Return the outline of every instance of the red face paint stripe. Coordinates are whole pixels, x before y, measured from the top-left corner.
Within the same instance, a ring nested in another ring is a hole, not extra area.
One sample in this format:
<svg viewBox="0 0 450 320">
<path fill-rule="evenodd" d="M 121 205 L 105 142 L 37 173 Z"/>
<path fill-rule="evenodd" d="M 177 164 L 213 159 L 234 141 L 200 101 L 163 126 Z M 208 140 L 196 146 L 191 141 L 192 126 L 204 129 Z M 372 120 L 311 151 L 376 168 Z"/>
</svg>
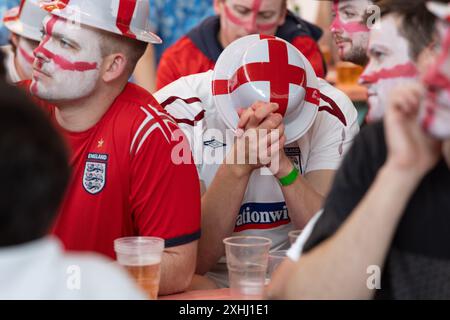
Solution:
<svg viewBox="0 0 450 320">
<path fill-rule="evenodd" d="M 69 71 L 77 71 L 81 72 L 98 69 L 97 68 L 97 63 L 81 62 L 72 62 L 68 60 L 61 56 L 57 55 L 54 54 L 43 47 L 41 48 L 37 51 L 45 55 L 48 59 L 52 59 L 61 69 Z"/>
<path fill-rule="evenodd" d="M 409 62 L 402 65 L 398 65 L 393 68 L 387 69 L 383 69 L 377 72 L 361 76 L 361 81 L 364 83 L 375 83 L 383 79 L 389 79 L 403 77 L 418 77 L 418 71 L 415 65 Z"/>
<path fill-rule="evenodd" d="M 370 30 L 362 21 L 360 22 L 350 22 L 346 23 L 341 20 L 339 12 L 339 1 L 334 1 L 333 5 L 333 9 L 335 13 L 335 17 L 331 24 L 330 29 L 331 31 L 335 30 L 339 30 L 341 29 L 346 32 L 349 33 L 365 32 L 369 32 Z"/>
<path fill-rule="evenodd" d="M 445 36 L 442 46 L 443 50 L 436 61 L 427 73 L 424 78 L 424 83 L 430 87 L 434 87 L 445 88 L 450 91 L 450 80 L 447 76 L 443 74 L 441 69 L 445 64 L 447 59 L 450 54 L 450 27 Z"/>
<path fill-rule="evenodd" d="M 433 92 L 429 92 L 431 93 L 428 93 L 428 100 L 426 103 L 425 117 L 423 121 L 422 126 L 425 131 L 429 131 L 430 128 L 435 119 L 435 115 L 437 99 L 437 94 Z"/>
<path fill-rule="evenodd" d="M 52 59 L 61 69 L 69 71 L 80 71 L 80 72 L 92 70 L 97 69 L 97 63 L 81 62 L 72 62 L 68 60 L 61 56 L 55 54 L 46 49 L 45 46 L 50 39 L 56 22 L 60 20 L 58 17 L 54 16 L 46 23 L 45 27 L 47 35 L 46 35 L 41 43 L 34 51 L 35 56 L 40 53 L 49 59 Z M 40 62 L 40 69 L 42 66 L 42 62 Z"/>
<path fill-rule="evenodd" d="M 119 29 L 124 35 L 134 38 L 136 38 L 136 35 L 131 32 L 130 27 L 130 26 L 136 6 L 136 0 L 121 0 L 119 6 L 118 13 L 117 17 L 116 24 Z"/>
<path fill-rule="evenodd" d="M 261 2 L 261 0 L 256 0 L 253 5 L 252 13 L 252 17 L 250 21 L 244 21 L 236 16 L 229 8 L 226 4 L 224 6 L 225 14 L 228 20 L 229 20 L 234 24 L 246 28 L 250 29 L 259 30 L 260 32 L 272 30 L 273 28 L 277 27 L 278 23 L 278 22 L 263 24 L 257 24 L 256 21 L 257 16 L 261 5 L 261 3 L 258 4 L 257 1 Z M 257 7 L 257 11 L 254 11 L 256 7 Z"/>
<path fill-rule="evenodd" d="M 251 25 L 255 30 L 257 27 L 257 17 L 259 13 L 260 7 L 261 9 L 262 0 L 254 0 L 252 8 L 252 18 Z"/>
<path fill-rule="evenodd" d="M 34 57 L 29 54 L 21 47 L 19 45 L 19 49 L 18 47 L 20 53 L 29 64 L 33 64 L 34 60 Z"/>
</svg>

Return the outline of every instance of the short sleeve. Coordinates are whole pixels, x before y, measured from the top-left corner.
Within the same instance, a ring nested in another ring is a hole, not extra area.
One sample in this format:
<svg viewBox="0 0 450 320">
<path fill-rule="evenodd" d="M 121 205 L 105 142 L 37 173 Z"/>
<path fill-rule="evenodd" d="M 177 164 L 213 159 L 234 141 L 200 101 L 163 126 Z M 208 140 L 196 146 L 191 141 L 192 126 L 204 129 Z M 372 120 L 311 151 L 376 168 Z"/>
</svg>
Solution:
<svg viewBox="0 0 450 320">
<path fill-rule="evenodd" d="M 200 184 L 197 172 L 190 153 L 190 149 L 183 149 L 188 153 L 181 154 L 176 151 L 181 141 L 185 139 L 176 125 L 157 118 L 155 124 L 149 124 L 148 135 L 144 135 L 132 157 L 131 172 L 131 184 L 130 200 L 135 229 L 141 235 L 163 237 L 166 241 L 166 247 L 178 246 L 200 239 Z M 180 154 L 184 160 L 180 161 Z"/>
<path fill-rule="evenodd" d="M 334 183 L 326 201 L 323 212 L 315 225 L 311 234 L 304 246 L 304 251 L 307 252 L 324 240 L 332 236 L 352 212 L 364 196 L 372 184 L 380 167 L 382 166 L 386 158 L 386 149 L 384 141 L 383 128 L 381 124 L 366 126 L 358 136 L 343 162 L 335 177 Z"/>
</svg>

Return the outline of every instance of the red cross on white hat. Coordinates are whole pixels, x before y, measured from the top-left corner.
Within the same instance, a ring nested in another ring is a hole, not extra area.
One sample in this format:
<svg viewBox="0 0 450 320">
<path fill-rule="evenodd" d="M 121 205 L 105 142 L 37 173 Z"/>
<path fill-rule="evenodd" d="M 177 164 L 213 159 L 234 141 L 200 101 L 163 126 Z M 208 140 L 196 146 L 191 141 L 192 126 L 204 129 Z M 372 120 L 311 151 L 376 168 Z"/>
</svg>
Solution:
<svg viewBox="0 0 450 320">
<path fill-rule="evenodd" d="M 3 20 L 5 27 L 11 32 L 20 36 L 36 41 L 40 41 L 42 36 L 41 34 L 42 22 L 46 16 L 47 12 L 39 7 L 38 0 L 22 0 L 19 6 L 13 8 L 6 12 L 5 13 Z"/>
<path fill-rule="evenodd" d="M 229 128 L 236 129 L 238 121 L 237 109 L 250 107 L 254 102 L 259 101 L 276 103 L 280 106 L 277 112 L 283 115 L 286 131 L 287 144 L 300 138 L 310 127 L 314 121 L 317 114 L 320 97 L 320 92 L 318 88 L 318 80 L 308 60 L 291 44 L 281 39 L 270 36 L 251 35 L 239 39 L 228 46 L 223 52 L 219 58 L 214 69 L 212 89 L 215 102 L 219 113 Z"/>
</svg>

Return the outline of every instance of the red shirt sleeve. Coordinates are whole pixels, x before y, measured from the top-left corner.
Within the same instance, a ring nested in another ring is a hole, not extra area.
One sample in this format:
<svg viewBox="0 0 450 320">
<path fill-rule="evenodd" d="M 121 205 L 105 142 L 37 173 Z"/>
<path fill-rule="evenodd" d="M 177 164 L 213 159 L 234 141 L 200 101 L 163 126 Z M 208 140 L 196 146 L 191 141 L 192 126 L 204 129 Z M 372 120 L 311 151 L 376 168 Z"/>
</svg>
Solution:
<svg viewBox="0 0 450 320">
<path fill-rule="evenodd" d="M 308 59 L 312 66 L 315 71 L 316 75 L 321 78 L 324 78 L 325 76 L 324 60 L 318 45 L 313 39 L 307 36 L 297 36 L 292 42 L 293 45 L 302 52 L 304 56 Z"/>
<path fill-rule="evenodd" d="M 197 240 L 200 236 L 200 214 L 201 210 L 200 199 L 200 185 L 195 163 L 175 165 L 172 159 L 172 150 L 178 143 L 173 141 L 167 141 L 166 136 L 170 136 L 170 131 L 165 123 L 158 121 L 163 129 L 154 129 L 147 137 L 143 137 L 140 142 L 141 146 L 134 154 L 131 165 L 130 201 L 135 229 L 141 236 L 155 236 L 165 238 L 167 247 L 171 247 L 185 244 Z M 176 130 L 178 126 L 170 124 L 171 130 Z"/>
</svg>

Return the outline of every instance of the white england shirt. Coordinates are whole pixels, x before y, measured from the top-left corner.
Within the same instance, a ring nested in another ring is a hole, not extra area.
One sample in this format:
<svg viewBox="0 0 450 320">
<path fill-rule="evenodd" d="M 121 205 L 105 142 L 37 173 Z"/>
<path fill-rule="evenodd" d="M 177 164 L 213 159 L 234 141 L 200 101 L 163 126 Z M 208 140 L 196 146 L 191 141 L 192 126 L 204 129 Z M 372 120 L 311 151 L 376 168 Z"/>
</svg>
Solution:
<svg viewBox="0 0 450 320">
<path fill-rule="evenodd" d="M 211 91 L 212 71 L 183 77 L 163 88 L 155 94 L 156 100 L 173 116 L 189 139 L 201 181 L 207 189 L 210 185 L 222 161 L 233 145 L 234 132 L 228 129 L 216 109 Z M 359 130 L 357 119 L 357 111 L 351 101 L 346 95 L 323 80 L 319 78 L 319 88 L 321 95 L 318 115 L 309 131 L 297 141 L 285 146 L 286 153 L 303 175 L 316 170 L 336 170 Z M 268 237 L 272 240 L 271 252 L 289 248 L 288 232 L 295 228 L 290 220 L 289 214 L 279 182 L 266 167 L 252 172 L 240 211 L 237 215 L 235 229 L 233 235 L 252 235 Z M 210 275 L 220 285 L 227 286 L 227 274 L 224 256 Z"/>
</svg>

